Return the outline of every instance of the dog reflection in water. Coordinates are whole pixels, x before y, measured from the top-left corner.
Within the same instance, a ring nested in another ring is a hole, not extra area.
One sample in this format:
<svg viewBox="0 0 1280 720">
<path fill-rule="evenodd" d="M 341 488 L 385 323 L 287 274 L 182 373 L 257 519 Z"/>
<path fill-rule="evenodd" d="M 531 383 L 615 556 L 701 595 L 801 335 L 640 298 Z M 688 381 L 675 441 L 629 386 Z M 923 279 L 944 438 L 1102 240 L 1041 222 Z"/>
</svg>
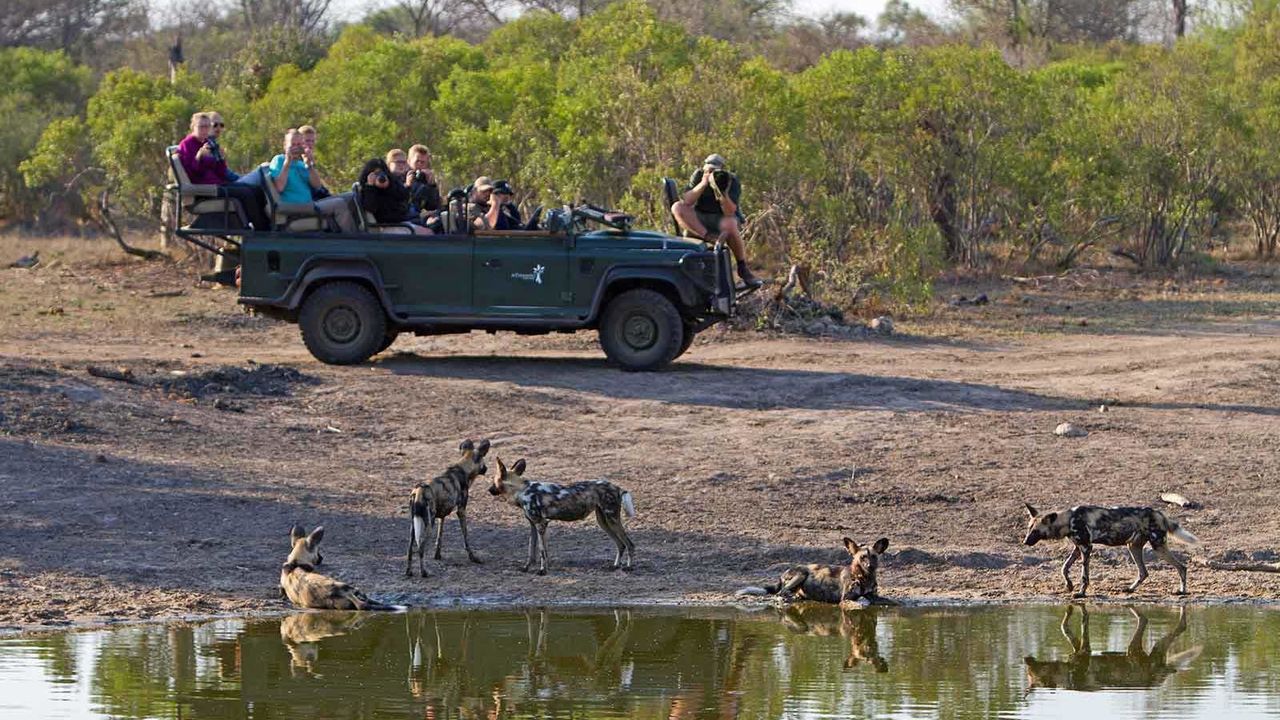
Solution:
<svg viewBox="0 0 1280 720">
<path fill-rule="evenodd" d="M 784 625 L 796 632 L 818 636 L 839 636 L 849 639 L 849 649 L 844 662 L 844 669 L 851 669 L 861 664 L 867 664 L 877 672 L 887 672 L 889 668 L 887 660 L 880 654 L 876 633 L 878 616 L 874 609 L 837 609 L 820 605 L 806 604 L 786 607 L 781 612 L 781 619 Z"/>
<path fill-rule="evenodd" d="M 303 674 L 313 677 L 322 677 L 313 670 L 319 655 L 319 641 L 326 638 L 344 635 L 356 630 L 368 616 L 357 611 L 315 611 L 292 614 L 281 619 L 280 630 L 281 639 L 291 658 L 291 672 L 295 677 Z"/>
<path fill-rule="evenodd" d="M 1149 688 L 1159 686 L 1170 675 L 1187 669 L 1201 652 L 1201 646 L 1196 646 L 1171 655 L 1169 650 L 1174 641 L 1186 631 L 1186 607 L 1180 608 L 1177 625 L 1147 651 L 1145 647 L 1145 635 L 1149 620 L 1130 605 L 1129 610 L 1138 621 L 1126 650 L 1092 653 L 1090 644 L 1088 611 L 1081 606 L 1080 636 L 1073 634 L 1070 623 L 1075 606 L 1069 606 L 1061 624 L 1061 631 L 1071 645 L 1072 653 L 1068 660 L 1040 661 L 1031 656 L 1024 657 L 1029 689 L 1044 688 L 1090 691 L 1111 688 Z"/>
</svg>

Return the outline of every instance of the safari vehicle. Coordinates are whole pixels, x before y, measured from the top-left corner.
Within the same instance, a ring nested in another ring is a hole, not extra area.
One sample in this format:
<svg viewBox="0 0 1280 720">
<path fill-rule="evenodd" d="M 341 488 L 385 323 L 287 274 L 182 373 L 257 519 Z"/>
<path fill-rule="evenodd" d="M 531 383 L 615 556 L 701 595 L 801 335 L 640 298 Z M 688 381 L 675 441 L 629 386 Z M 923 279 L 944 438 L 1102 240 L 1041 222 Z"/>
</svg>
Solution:
<svg viewBox="0 0 1280 720">
<path fill-rule="evenodd" d="M 734 286 L 728 249 L 653 231 L 632 229 L 632 217 L 591 205 L 568 206 L 548 212 L 540 224 L 540 207 L 526 230 L 471 230 L 464 189 L 452 191 L 442 217 L 444 233 L 417 236 L 405 225 L 378 225 L 354 200 L 358 233 L 325 232 L 325 221 L 310 207 L 280 203 L 270 182 L 264 182 L 273 228 L 247 229 L 242 208 L 205 187 L 188 184 L 173 153 L 169 153 L 175 182 L 170 187 L 175 235 L 220 254 L 237 254 L 241 269 L 239 302 L 267 315 L 298 323 L 305 346 L 320 361 L 333 364 L 357 364 L 388 348 L 402 332 L 426 335 L 505 330 L 528 335 L 596 329 L 606 356 L 626 370 L 643 371 L 661 369 L 687 350 L 697 333 L 731 316 L 742 290 Z"/>
</svg>

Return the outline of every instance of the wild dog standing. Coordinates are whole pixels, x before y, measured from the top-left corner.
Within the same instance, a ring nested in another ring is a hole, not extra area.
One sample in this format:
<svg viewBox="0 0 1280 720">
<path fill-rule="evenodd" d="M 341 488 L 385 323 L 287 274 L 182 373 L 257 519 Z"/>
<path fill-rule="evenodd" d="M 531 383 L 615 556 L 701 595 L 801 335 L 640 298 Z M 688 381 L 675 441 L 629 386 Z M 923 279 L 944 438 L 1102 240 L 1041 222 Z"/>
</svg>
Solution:
<svg viewBox="0 0 1280 720">
<path fill-rule="evenodd" d="M 410 500 L 411 538 L 407 555 L 406 576 L 412 576 L 412 559 L 415 548 L 418 550 L 420 577 L 429 577 L 425 565 L 425 553 L 428 536 L 434 527 L 436 533 L 434 559 L 440 560 L 444 518 L 456 510 L 466 553 L 471 562 L 479 564 L 483 562 L 470 549 L 466 520 L 466 512 L 470 486 L 476 477 L 487 473 L 487 467 L 483 459 L 491 445 L 487 439 L 476 445 L 469 439 L 462 442 L 459 448 L 462 454 L 460 460 L 447 468 L 443 474 L 419 485 L 412 491 Z"/>
<path fill-rule="evenodd" d="M 615 542 L 618 549 L 611 568 L 617 569 L 621 566 L 624 550 L 628 557 L 624 570 L 632 570 L 634 563 L 634 544 L 628 536 L 622 522 L 621 513 L 625 511 L 628 517 L 635 517 L 635 510 L 630 493 L 607 481 L 599 480 L 574 483 L 569 485 L 527 481 L 522 477 L 527 465 L 524 459 L 517 460 L 509 472 L 499 457 L 498 462 L 499 472 L 488 492 L 492 495 L 501 498 L 522 509 L 530 525 L 529 552 L 524 571 L 528 572 L 534 561 L 535 553 L 540 546 L 540 559 L 539 576 L 546 573 L 548 555 L 545 533 L 550 520 L 572 521 L 581 520 L 594 511 L 597 522 Z"/>
<path fill-rule="evenodd" d="M 281 570 L 280 581 L 281 592 L 297 607 L 312 609 L 355 610 L 398 610 L 403 608 L 372 601 L 356 588 L 314 571 L 315 567 L 323 560 L 318 548 L 324 534 L 324 527 L 318 527 L 308 535 L 302 527 L 294 525 L 290 534 L 292 550 Z"/>
<path fill-rule="evenodd" d="M 1145 544 L 1150 543 L 1155 554 L 1175 567 L 1180 577 L 1179 595 L 1187 594 L 1187 568 L 1167 548 L 1168 538 L 1191 546 L 1199 543 L 1197 538 L 1159 510 L 1147 507 L 1112 507 L 1080 506 L 1039 515 L 1035 508 L 1024 502 L 1029 519 L 1025 545 L 1032 546 L 1041 540 L 1068 538 L 1074 546 L 1061 571 L 1068 591 L 1074 590 L 1069 570 L 1077 560 L 1082 559 L 1083 570 L 1080 590 L 1073 597 L 1085 598 L 1089 584 L 1089 564 L 1093 545 L 1117 546 L 1126 545 L 1138 569 L 1138 576 L 1125 592 L 1133 592 L 1148 576 L 1142 551 Z"/>
<path fill-rule="evenodd" d="M 881 600 L 878 595 L 877 574 L 879 558 L 887 549 L 890 540 L 881 537 L 870 548 L 860 546 L 852 539 L 845 537 L 842 543 L 851 557 L 849 565 L 808 564 L 794 566 L 782 574 L 778 583 L 762 587 L 748 587 L 738 591 L 737 595 L 776 595 L 785 601 L 800 600 L 834 603 L 865 598 L 871 601 Z"/>
</svg>

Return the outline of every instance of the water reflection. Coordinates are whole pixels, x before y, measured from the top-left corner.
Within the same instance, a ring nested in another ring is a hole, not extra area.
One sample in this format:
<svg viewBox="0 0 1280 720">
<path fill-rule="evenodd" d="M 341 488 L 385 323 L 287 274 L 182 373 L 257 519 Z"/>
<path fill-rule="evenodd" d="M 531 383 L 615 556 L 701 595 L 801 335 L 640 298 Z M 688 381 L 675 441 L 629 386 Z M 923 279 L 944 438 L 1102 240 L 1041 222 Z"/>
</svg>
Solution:
<svg viewBox="0 0 1280 720">
<path fill-rule="evenodd" d="M 1176 672 L 1187 670 L 1202 651 L 1201 646 L 1195 646 L 1170 655 L 1171 646 L 1187 629 L 1186 606 L 1179 608 L 1176 626 L 1155 643 L 1149 651 L 1145 648 L 1145 636 L 1148 626 L 1148 617 L 1131 605 L 1127 609 L 1137 621 L 1125 651 L 1092 652 L 1088 609 L 1080 605 L 1080 631 L 1078 635 L 1070 627 L 1075 605 L 1068 606 L 1059 629 L 1070 645 L 1072 654 L 1065 660 L 1040 661 L 1031 655 L 1024 658 L 1029 690 L 1037 688 L 1057 688 L 1081 691 L 1096 691 L 1109 688 L 1155 688 Z"/>
<path fill-rule="evenodd" d="M 1091 613 L 1062 608 L 875 608 L 842 610 L 822 605 L 750 612 L 706 609 L 675 611 L 418 611 L 399 615 L 309 611 L 275 619 L 225 620 L 195 625 L 141 626 L 0 641 L 0 717 L 255 718 L 611 718 L 725 720 L 740 718 L 930 717 L 1050 717 L 1092 712 L 1102 717 L 1205 717 L 1273 716 L 1280 711 L 1280 681 L 1273 669 L 1280 656 L 1280 613 L 1250 608 L 1146 609 L 1096 608 Z"/>
</svg>

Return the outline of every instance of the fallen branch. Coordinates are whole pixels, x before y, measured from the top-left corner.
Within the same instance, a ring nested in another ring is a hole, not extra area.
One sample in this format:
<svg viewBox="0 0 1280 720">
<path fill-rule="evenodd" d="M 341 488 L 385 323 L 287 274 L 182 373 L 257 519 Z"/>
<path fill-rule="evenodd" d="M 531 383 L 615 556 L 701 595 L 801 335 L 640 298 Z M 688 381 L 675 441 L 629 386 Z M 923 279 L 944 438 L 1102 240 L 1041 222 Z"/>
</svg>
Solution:
<svg viewBox="0 0 1280 720">
<path fill-rule="evenodd" d="M 109 206 L 109 189 L 104 189 L 99 196 L 99 213 L 97 218 L 99 223 L 105 231 L 113 237 L 117 243 L 127 254 L 143 258 L 147 260 L 162 259 L 168 259 L 167 255 L 162 252 L 133 247 L 126 243 L 119 228 L 111 216 Z"/>
<path fill-rule="evenodd" d="M 1280 573 L 1280 562 L 1274 563 L 1231 563 L 1209 560 L 1201 558 L 1192 558 L 1196 563 L 1210 569 L 1230 571 L 1262 572 L 1273 573 Z"/>
</svg>

